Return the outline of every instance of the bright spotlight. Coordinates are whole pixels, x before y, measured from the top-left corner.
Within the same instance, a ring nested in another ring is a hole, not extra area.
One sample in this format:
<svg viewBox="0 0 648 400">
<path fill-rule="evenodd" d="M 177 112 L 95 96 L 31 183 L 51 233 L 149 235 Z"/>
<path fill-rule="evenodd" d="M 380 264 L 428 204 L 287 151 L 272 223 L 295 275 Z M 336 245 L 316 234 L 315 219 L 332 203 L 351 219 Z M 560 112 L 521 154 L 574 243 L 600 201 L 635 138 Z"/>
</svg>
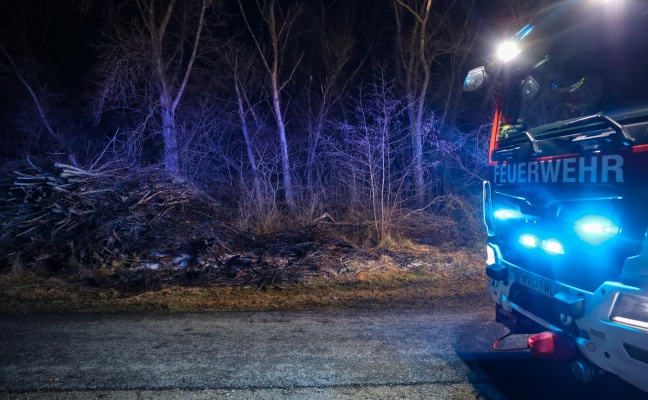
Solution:
<svg viewBox="0 0 648 400">
<path fill-rule="evenodd" d="M 550 239 L 546 240 L 543 240 L 542 247 L 546 252 L 554 254 L 564 254 L 564 248 L 562 244 L 556 240 Z"/>
<path fill-rule="evenodd" d="M 575 225 L 576 233 L 581 239 L 591 244 L 596 245 L 600 244 L 606 240 L 609 239 L 619 233 L 619 227 L 609 219 L 601 216 L 591 215 L 590 216 L 586 216 L 576 221 Z"/>
<path fill-rule="evenodd" d="M 536 236 L 529 234 L 524 234 L 519 237 L 519 243 L 526 247 L 530 248 L 534 248 L 538 246 L 538 239 Z"/>
<path fill-rule="evenodd" d="M 501 44 L 497 50 L 497 54 L 498 58 L 504 62 L 507 62 L 516 57 L 521 51 L 515 42 L 508 41 Z"/>
<path fill-rule="evenodd" d="M 601 234 L 605 232 L 606 231 L 606 227 L 601 224 L 593 223 L 586 223 L 581 226 L 582 230 L 587 233 L 597 234 Z"/>
</svg>

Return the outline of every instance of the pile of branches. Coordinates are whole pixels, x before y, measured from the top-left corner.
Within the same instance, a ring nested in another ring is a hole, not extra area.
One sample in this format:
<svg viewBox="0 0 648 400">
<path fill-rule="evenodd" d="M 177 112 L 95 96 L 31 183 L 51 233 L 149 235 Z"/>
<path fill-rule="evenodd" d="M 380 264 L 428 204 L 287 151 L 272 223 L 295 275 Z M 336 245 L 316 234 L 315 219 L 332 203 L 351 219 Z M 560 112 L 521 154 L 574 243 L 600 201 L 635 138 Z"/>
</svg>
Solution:
<svg viewBox="0 0 648 400">
<path fill-rule="evenodd" d="M 4 250 L 0 255 L 0 268 L 25 268 L 30 270 L 83 276 L 87 284 L 142 290 L 172 284 L 211 285 L 252 285 L 259 288 L 277 287 L 285 282 L 293 282 L 328 273 L 317 265 L 318 248 L 322 246 L 336 247 L 343 251 L 350 251 L 353 246 L 313 233 L 318 229 L 315 225 L 281 235 L 263 236 L 237 231 L 226 223 L 227 211 L 209 195 L 188 183 L 169 177 L 157 169 L 92 171 L 63 164 L 55 164 L 53 169 L 47 170 L 32 166 L 28 170 L 16 171 L 0 180 L 0 245 Z"/>
</svg>

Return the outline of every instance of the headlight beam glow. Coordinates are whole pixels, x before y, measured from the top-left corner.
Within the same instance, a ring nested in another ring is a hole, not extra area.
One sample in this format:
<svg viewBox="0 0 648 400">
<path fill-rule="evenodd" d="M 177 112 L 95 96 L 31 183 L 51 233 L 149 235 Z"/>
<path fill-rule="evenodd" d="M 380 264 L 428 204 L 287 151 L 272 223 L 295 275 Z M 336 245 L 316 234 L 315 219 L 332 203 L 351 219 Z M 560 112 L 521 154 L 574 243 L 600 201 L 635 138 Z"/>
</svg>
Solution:
<svg viewBox="0 0 648 400">
<path fill-rule="evenodd" d="M 577 235 L 583 240 L 593 245 L 598 245 L 613 237 L 619 233 L 619 227 L 613 222 L 609 218 L 597 215 L 590 215 L 583 217 L 576 221 L 574 227 Z"/>
<path fill-rule="evenodd" d="M 518 242 L 525 247 L 530 248 L 534 248 L 538 247 L 539 240 L 536 236 L 529 234 L 524 234 L 519 237 Z"/>
<path fill-rule="evenodd" d="M 517 45 L 517 44 L 511 41 L 508 41 L 503 43 L 498 47 L 497 51 L 497 55 L 500 60 L 504 62 L 507 62 L 516 57 L 521 51 Z"/>
<path fill-rule="evenodd" d="M 542 243 L 542 248 L 547 252 L 553 254 L 565 254 L 564 248 L 562 244 L 558 241 L 554 239 L 547 239 L 549 240 L 544 240 Z"/>
</svg>

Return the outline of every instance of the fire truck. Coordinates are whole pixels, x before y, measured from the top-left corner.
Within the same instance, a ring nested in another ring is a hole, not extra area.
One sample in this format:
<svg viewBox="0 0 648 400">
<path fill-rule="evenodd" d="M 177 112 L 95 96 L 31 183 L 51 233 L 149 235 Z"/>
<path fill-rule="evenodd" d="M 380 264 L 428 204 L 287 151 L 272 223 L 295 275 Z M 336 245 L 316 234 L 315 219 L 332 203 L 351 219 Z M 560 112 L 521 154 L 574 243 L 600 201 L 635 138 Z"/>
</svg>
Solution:
<svg viewBox="0 0 648 400">
<path fill-rule="evenodd" d="M 496 304 L 495 319 L 515 333 L 529 333 L 528 346 L 534 356 L 570 361 L 575 376 L 585 382 L 607 371 L 648 392 L 648 2 L 644 0 L 571 0 L 558 2 L 539 12 L 535 18 L 496 50 L 484 66 L 470 70 L 464 82 L 464 92 L 487 92 L 496 108 L 490 136 L 487 179 L 483 185 L 483 207 L 487 236 L 487 290 Z"/>
</svg>

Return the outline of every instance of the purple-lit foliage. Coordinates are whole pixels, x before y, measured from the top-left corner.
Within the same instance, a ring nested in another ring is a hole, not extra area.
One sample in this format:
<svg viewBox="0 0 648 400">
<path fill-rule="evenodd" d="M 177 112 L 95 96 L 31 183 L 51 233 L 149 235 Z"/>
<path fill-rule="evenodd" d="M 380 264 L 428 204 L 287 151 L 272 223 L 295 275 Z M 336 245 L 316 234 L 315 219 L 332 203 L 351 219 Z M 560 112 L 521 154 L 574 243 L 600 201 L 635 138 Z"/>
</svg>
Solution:
<svg viewBox="0 0 648 400">
<path fill-rule="evenodd" d="M 475 212 L 473 194 L 478 192 L 484 162 L 482 154 L 486 128 L 478 123 L 483 113 L 459 96 L 465 62 L 477 33 L 472 2 L 388 0 L 373 2 L 269 0 L 227 2 L 220 0 L 117 0 L 100 4 L 86 1 L 7 0 L 0 7 L 0 92 L 0 121 L 5 141 L 0 156 L 9 162 L 30 157 L 44 163 L 75 159 L 81 167 L 95 169 L 110 163 L 138 168 L 158 165 L 169 174 L 193 182 L 212 192 L 234 210 L 241 228 L 271 229 L 291 218 L 292 223 L 307 223 L 325 212 L 370 222 L 377 241 L 398 232 L 405 215 L 452 215 L 460 203 L 465 215 Z"/>
</svg>

